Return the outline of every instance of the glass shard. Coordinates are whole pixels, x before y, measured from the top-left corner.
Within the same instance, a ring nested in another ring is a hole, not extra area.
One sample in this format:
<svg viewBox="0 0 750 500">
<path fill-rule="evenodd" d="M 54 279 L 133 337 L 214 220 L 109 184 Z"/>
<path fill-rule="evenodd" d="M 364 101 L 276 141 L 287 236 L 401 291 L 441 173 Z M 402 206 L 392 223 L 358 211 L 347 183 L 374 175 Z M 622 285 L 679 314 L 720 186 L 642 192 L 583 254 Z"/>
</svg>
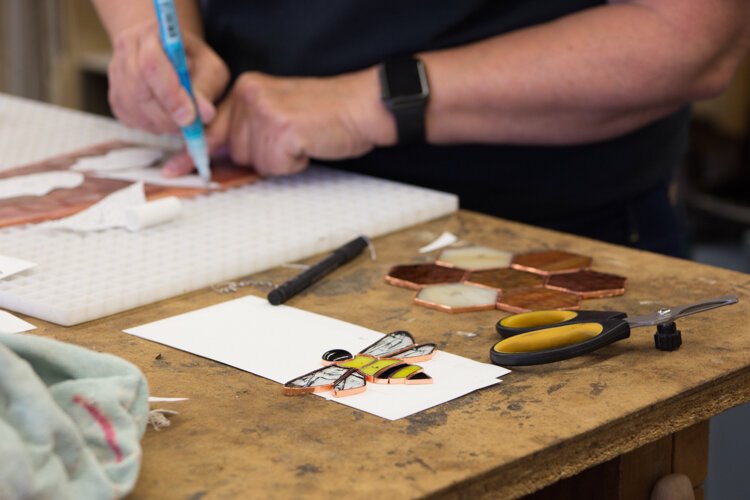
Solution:
<svg viewBox="0 0 750 500">
<path fill-rule="evenodd" d="M 513 257 L 513 253 L 482 246 L 470 246 L 461 248 L 450 248 L 443 251 L 438 259 L 437 263 L 447 266 L 468 270 L 474 270 L 498 268 L 508 267 Z"/>
<path fill-rule="evenodd" d="M 575 293 L 585 299 L 615 296 L 624 294 L 626 278 L 621 276 L 604 273 L 588 270 L 584 270 L 576 272 L 554 275 L 549 277 L 547 287 L 553 289 L 567 291 Z"/>
<path fill-rule="evenodd" d="M 470 272 L 466 278 L 465 283 L 478 285 L 499 290 L 509 290 L 519 288 L 541 287 L 544 281 L 543 277 L 537 274 L 531 273 L 510 268 L 475 271 Z"/>
<path fill-rule="evenodd" d="M 418 290 L 427 285 L 461 282 L 465 274 L 464 270 L 442 266 L 435 264 L 414 264 L 412 265 L 401 265 L 392 267 L 385 279 L 388 283 L 397 286 Z"/>
<path fill-rule="evenodd" d="M 534 252 L 518 255 L 513 259 L 512 267 L 516 269 L 544 275 L 577 271 L 583 269 L 590 267 L 592 258 L 564 251 L 554 250 L 549 251 L 544 251 Z"/>
<path fill-rule="evenodd" d="M 448 284 L 446 285 L 437 285 L 426 287 L 419 291 L 415 299 L 416 304 L 426 307 L 452 313 L 487 310 L 494 309 L 498 291 L 472 285 L 464 284 Z"/>
<path fill-rule="evenodd" d="M 542 310 L 567 309 L 578 309 L 580 305 L 580 296 L 572 293 L 544 288 L 529 288 L 527 289 L 518 289 L 500 293 L 499 299 L 497 302 L 497 308 L 506 311 L 517 313 Z"/>
</svg>

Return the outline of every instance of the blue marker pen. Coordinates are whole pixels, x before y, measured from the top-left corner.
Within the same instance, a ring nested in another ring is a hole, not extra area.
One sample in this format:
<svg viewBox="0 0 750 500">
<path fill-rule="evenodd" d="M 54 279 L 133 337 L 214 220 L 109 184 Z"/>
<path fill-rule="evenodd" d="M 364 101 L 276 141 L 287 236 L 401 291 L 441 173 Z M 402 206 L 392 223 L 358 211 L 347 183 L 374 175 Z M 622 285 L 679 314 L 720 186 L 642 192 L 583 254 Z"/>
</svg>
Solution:
<svg viewBox="0 0 750 500">
<path fill-rule="evenodd" d="M 196 117 L 193 123 L 181 129 L 188 151 L 196 166 L 199 174 L 206 182 L 210 181 L 211 176 L 208 153 L 202 124 L 193 92 L 187 67 L 186 57 L 179 27 L 176 9 L 172 0 L 154 0 L 154 4 L 158 21 L 162 44 L 165 52 L 178 74 L 181 84 L 192 98 L 196 111 Z"/>
</svg>

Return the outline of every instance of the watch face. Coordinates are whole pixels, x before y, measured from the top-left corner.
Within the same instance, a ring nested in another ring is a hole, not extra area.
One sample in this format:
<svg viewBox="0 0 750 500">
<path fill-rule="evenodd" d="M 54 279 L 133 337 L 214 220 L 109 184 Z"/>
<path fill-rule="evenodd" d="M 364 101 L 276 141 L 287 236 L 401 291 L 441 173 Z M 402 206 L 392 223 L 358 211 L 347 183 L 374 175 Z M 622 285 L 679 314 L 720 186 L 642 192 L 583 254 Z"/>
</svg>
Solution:
<svg viewBox="0 0 750 500">
<path fill-rule="evenodd" d="M 391 97 L 409 96 L 422 94 L 422 84 L 418 66 L 414 60 L 402 59 L 389 62 L 388 71 L 388 88 Z"/>
</svg>

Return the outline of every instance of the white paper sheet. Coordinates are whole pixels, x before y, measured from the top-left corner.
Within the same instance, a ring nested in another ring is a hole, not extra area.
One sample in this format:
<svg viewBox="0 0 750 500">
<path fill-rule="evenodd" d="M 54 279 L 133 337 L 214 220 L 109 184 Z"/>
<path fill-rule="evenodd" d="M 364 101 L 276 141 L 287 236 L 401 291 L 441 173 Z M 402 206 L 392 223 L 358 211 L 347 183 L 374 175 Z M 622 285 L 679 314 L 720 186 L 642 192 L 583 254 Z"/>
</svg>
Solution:
<svg viewBox="0 0 750 500">
<path fill-rule="evenodd" d="M 383 334 L 355 325 L 287 306 L 271 306 L 266 300 L 256 297 L 245 297 L 126 330 L 127 333 L 221 362 L 282 383 L 321 367 L 321 356 L 327 350 L 340 348 L 356 353 L 379 339 Z M 420 364 L 433 379 L 433 384 L 405 386 L 369 384 L 365 393 L 336 399 L 325 393 L 320 394 L 342 404 L 391 420 L 402 418 L 477 390 L 501 382 L 497 379 L 509 370 L 493 365 L 480 363 L 439 350 L 432 360 Z M 279 397 L 285 397 L 279 388 Z"/>
<path fill-rule="evenodd" d="M 88 156 L 80 159 L 69 169 L 72 170 L 82 172 L 90 171 L 101 172 L 122 170 L 129 169 L 139 169 L 148 167 L 160 160 L 165 156 L 165 151 L 157 148 L 133 147 L 113 150 L 103 155 L 95 156 Z"/>
<path fill-rule="evenodd" d="M 160 168 L 149 168 L 122 170 L 107 172 L 98 172 L 94 175 L 98 177 L 119 180 L 137 182 L 142 182 L 146 184 L 185 188 L 207 188 L 215 189 L 221 186 L 218 183 L 212 182 L 207 185 L 203 179 L 198 175 L 194 174 L 173 178 L 164 177 L 161 172 Z"/>
<path fill-rule="evenodd" d="M 36 266 L 36 263 L 31 262 L 8 256 L 0 255 L 0 279 L 6 278 Z"/>
<path fill-rule="evenodd" d="M 6 311 L 0 310 L 0 333 L 20 333 L 32 330 L 37 327 L 17 317 Z"/>
<path fill-rule="evenodd" d="M 52 171 L 11 177 L 0 180 L 0 199 L 6 199 L 23 196 L 43 196 L 56 189 L 71 189 L 77 187 L 83 183 L 84 179 L 83 174 L 77 172 L 57 171 Z"/>
</svg>

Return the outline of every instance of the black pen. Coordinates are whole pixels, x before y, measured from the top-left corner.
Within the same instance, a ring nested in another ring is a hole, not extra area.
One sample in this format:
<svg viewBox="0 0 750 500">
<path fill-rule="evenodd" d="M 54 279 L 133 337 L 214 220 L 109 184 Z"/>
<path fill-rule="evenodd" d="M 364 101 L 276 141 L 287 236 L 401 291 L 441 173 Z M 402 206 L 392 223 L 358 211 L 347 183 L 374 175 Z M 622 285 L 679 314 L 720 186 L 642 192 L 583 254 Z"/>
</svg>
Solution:
<svg viewBox="0 0 750 500">
<path fill-rule="evenodd" d="M 270 304 L 275 305 L 280 305 L 334 270 L 353 259 L 362 252 L 362 250 L 368 246 L 369 240 L 364 236 L 360 236 L 332 252 L 332 254 L 321 261 L 315 264 L 295 277 L 277 287 L 270 292 L 267 297 Z"/>
</svg>

